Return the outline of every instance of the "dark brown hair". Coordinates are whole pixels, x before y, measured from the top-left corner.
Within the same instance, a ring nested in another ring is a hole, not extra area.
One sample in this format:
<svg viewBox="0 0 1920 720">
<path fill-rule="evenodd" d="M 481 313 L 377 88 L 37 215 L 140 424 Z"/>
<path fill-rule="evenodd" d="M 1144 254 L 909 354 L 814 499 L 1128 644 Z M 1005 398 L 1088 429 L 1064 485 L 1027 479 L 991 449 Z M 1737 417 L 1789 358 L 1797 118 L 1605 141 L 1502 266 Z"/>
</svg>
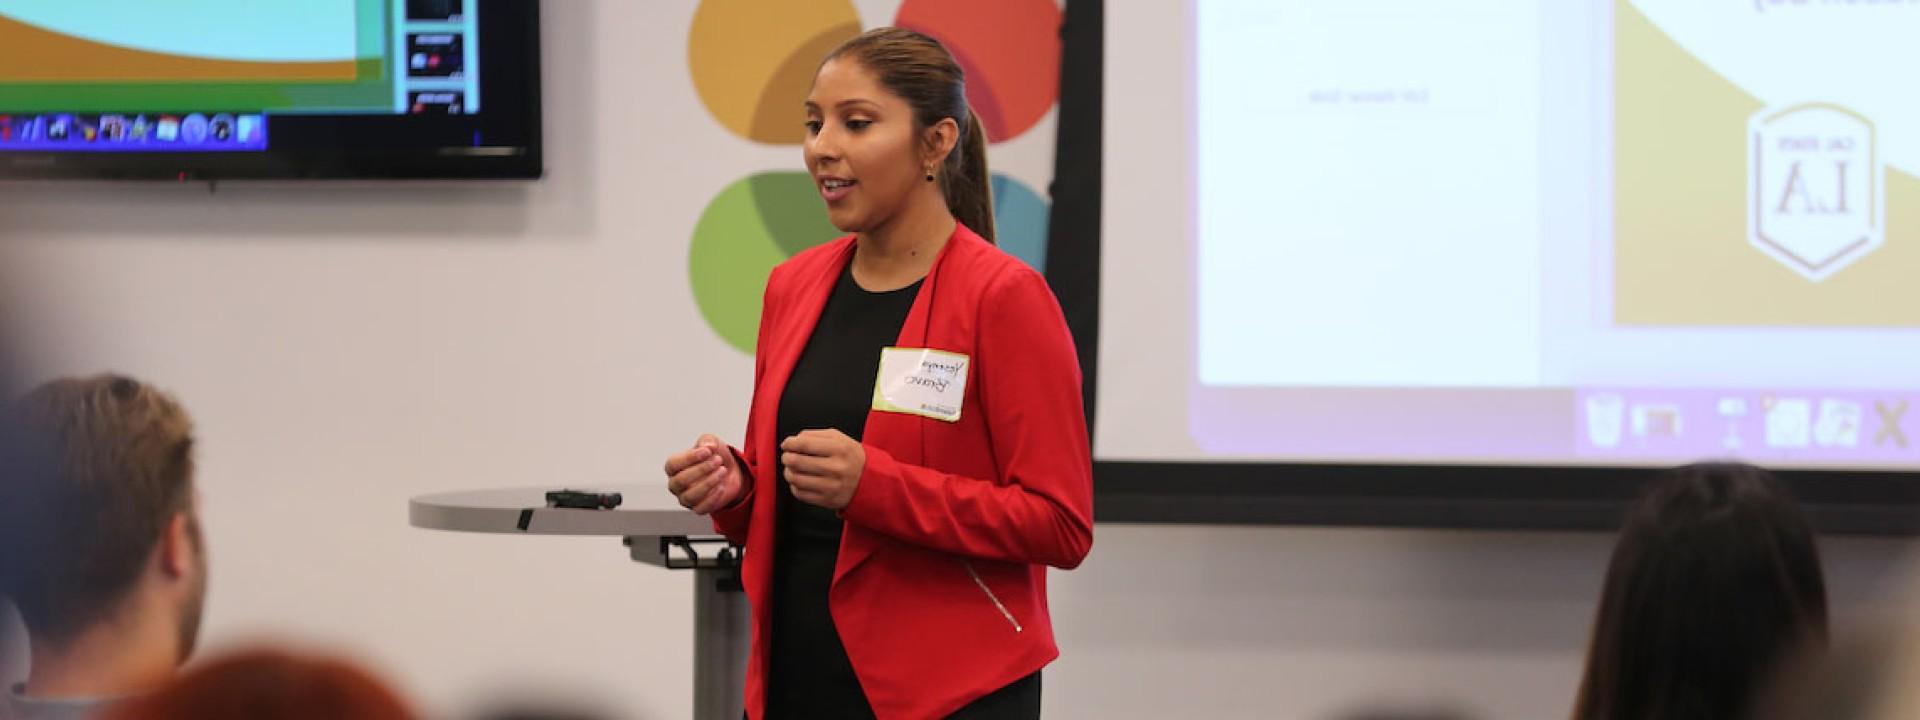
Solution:
<svg viewBox="0 0 1920 720">
<path fill-rule="evenodd" d="M 1813 535 L 1800 508 L 1766 470 L 1740 464 L 1704 464 L 1670 470 L 1637 503 L 1627 519 L 1610 562 L 1573 720 L 1670 720 L 1747 717 L 1756 692 L 1778 664 L 1798 649 L 1823 647 L 1827 636 L 1827 605 L 1821 566 Z"/>
<path fill-rule="evenodd" d="M 273 649 L 234 654 L 208 663 L 180 677 L 155 693 L 116 704 L 102 714 L 104 720 L 326 720 L 341 718 L 360 720 L 411 720 L 418 717 L 390 687 L 364 669 L 340 659 L 302 657 Z"/>
<path fill-rule="evenodd" d="M 0 591 L 13 599 L 31 633 L 46 642 L 63 642 L 109 614 L 132 586 L 172 517 L 191 510 L 192 427 L 190 418 L 172 397 L 136 380 L 111 374 L 86 378 L 57 380 L 40 386 L 17 401 L 4 418 L 10 446 L 0 483 Z"/>
<path fill-rule="evenodd" d="M 946 47 L 928 35 L 902 28 L 887 27 L 871 30 L 847 41 L 827 55 L 823 63 L 843 56 L 851 58 L 876 75 L 881 85 L 913 107 L 918 131 L 951 117 L 960 129 L 956 145 L 946 158 L 937 176 L 951 214 L 961 223 L 991 243 L 995 240 L 991 185 L 986 154 L 987 138 L 978 116 L 967 104 L 964 71 Z"/>
</svg>

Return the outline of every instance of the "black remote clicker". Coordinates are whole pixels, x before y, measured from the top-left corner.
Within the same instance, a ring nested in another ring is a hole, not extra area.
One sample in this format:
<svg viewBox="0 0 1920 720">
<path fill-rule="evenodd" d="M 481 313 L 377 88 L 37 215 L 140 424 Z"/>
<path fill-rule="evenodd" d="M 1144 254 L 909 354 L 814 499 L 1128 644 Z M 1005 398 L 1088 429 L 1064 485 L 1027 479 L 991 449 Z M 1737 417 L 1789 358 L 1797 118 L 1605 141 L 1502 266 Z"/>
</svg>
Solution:
<svg viewBox="0 0 1920 720">
<path fill-rule="evenodd" d="M 572 490 L 560 490 L 546 492 L 546 501 L 551 508 L 601 509 L 613 509 L 621 505 L 623 499 L 621 493 L 612 493 Z"/>
</svg>

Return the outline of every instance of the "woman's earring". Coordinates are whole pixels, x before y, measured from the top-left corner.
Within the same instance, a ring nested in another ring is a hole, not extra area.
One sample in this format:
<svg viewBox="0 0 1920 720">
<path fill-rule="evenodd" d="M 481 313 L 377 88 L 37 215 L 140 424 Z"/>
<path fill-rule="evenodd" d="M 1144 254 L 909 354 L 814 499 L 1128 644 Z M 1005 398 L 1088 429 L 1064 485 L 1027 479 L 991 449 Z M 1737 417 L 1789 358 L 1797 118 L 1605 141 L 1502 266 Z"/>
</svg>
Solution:
<svg viewBox="0 0 1920 720">
<path fill-rule="evenodd" d="M 934 182 L 936 178 L 930 167 L 926 172 L 925 178 L 928 183 Z"/>
</svg>

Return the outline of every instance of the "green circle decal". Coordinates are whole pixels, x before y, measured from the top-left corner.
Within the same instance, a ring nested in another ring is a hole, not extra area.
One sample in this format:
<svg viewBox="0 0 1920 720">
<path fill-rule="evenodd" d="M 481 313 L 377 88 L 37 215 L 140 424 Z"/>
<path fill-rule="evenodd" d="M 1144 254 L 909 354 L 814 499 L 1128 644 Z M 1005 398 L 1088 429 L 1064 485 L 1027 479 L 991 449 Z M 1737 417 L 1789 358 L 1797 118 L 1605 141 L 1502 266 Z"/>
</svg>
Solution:
<svg viewBox="0 0 1920 720">
<path fill-rule="evenodd" d="M 707 323 L 730 345 L 748 354 L 754 351 L 765 283 L 772 269 L 794 254 L 837 237 L 840 233 L 829 223 L 810 176 L 801 172 L 772 172 L 754 175 L 731 184 L 708 204 L 697 223 L 689 255 L 689 271 L 695 301 Z"/>
</svg>

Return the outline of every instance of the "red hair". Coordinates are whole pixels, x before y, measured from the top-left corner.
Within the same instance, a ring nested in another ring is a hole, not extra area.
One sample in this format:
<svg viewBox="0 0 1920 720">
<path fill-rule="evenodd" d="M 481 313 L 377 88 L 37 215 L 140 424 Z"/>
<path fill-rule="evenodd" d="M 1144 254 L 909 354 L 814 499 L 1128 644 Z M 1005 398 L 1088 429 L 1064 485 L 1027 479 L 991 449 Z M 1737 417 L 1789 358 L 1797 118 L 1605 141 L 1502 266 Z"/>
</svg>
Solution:
<svg viewBox="0 0 1920 720">
<path fill-rule="evenodd" d="M 340 718 L 363 720 L 414 720 L 418 717 L 392 689 L 362 668 L 340 659 L 297 656 L 283 651 L 261 650 L 230 655 L 197 667 L 155 693 L 114 704 L 99 717 L 103 720 L 318 720 Z"/>
</svg>

